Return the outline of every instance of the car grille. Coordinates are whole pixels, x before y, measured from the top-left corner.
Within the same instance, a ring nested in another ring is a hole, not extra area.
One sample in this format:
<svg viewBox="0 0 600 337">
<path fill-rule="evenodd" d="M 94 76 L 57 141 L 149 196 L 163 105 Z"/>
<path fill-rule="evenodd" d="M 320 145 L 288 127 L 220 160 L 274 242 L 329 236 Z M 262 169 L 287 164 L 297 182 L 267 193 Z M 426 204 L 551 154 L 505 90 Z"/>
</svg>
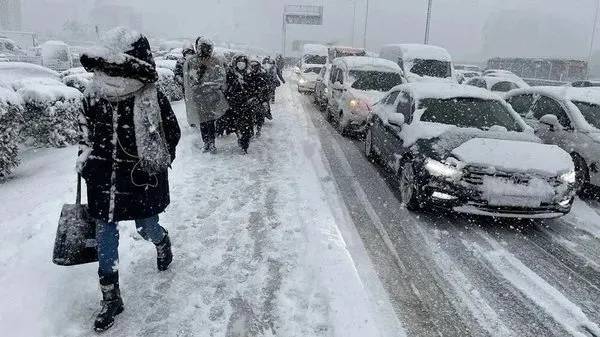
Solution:
<svg viewBox="0 0 600 337">
<path fill-rule="evenodd" d="M 483 168 L 473 167 L 468 167 L 465 171 L 463 178 L 464 181 L 470 184 L 475 185 L 482 185 L 485 176 L 495 177 L 500 178 L 504 178 L 516 184 L 523 185 L 529 184 L 531 177 L 527 175 L 522 174 L 508 173 L 500 171 L 493 172 L 493 173 Z"/>
</svg>

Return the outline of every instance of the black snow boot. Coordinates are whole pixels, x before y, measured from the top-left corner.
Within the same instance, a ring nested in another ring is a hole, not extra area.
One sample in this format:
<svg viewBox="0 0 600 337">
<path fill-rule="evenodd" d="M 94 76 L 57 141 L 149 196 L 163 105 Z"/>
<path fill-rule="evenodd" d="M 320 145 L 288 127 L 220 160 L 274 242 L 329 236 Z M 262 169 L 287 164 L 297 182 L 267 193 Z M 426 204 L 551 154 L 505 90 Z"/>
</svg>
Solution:
<svg viewBox="0 0 600 337">
<path fill-rule="evenodd" d="M 163 271 L 167 270 L 173 259 L 173 256 L 171 248 L 171 242 L 167 231 L 165 229 L 165 236 L 162 241 L 158 244 L 156 244 L 157 254 L 157 267 L 159 271 Z"/>
<path fill-rule="evenodd" d="M 100 276 L 100 284 L 103 297 L 101 310 L 96 319 L 94 325 L 94 330 L 97 332 L 104 332 L 112 327 L 116 316 L 123 312 L 124 308 L 122 299 L 120 293 L 118 278 L 118 273 L 114 273 L 109 275 Z"/>
</svg>

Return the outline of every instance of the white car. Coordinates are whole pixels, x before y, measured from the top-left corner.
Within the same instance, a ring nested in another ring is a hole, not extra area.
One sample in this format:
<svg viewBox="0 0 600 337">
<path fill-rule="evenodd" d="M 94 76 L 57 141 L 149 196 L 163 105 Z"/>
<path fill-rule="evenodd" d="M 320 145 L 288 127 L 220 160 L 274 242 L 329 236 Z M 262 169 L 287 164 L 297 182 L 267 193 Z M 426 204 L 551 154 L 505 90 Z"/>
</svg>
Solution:
<svg viewBox="0 0 600 337">
<path fill-rule="evenodd" d="M 298 92 L 303 93 L 310 93 L 314 92 L 317 80 L 323 66 L 324 65 L 310 64 L 305 64 L 300 67 L 300 71 L 298 73 Z"/>
<path fill-rule="evenodd" d="M 529 88 L 530 86 L 524 82 L 511 77 L 503 77 L 483 76 L 470 78 L 465 84 L 489 90 L 493 92 L 499 93 L 503 93 L 508 92 L 512 90 L 523 88 Z"/>
<path fill-rule="evenodd" d="M 402 70 L 405 78 L 409 83 L 426 81 L 449 82 L 457 82 L 453 69 L 451 56 L 446 49 L 437 46 L 416 44 L 392 44 L 383 46 L 380 52 L 380 57 L 391 61 L 398 64 Z"/>
<path fill-rule="evenodd" d="M 328 80 L 331 91 L 327 112 L 328 120 L 335 121 L 341 135 L 345 135 L 347 131 L 360 132 L 364 131 L 367 119 L 371 111 L 371 107 L 384 96 L 386 92 L 395 86 L 403 83 L 402 71 L 396 63 L 379 58 L 367 57 L 340 57 L 333 62 L 331 72 Z"/>
<path fill-rule="evenodd" d="M 571 155 L 575 164 L 578 189 L 584 192 L 591 186 L 600 186 L 600 93 L 597 89 L 587 88 L 555 87 L 534 87 L 530 88 L 512 91 L 506 97 L 507 102 L 536 130 L 536 134 L 546 143 L 558 145 Z"/>
</svg>

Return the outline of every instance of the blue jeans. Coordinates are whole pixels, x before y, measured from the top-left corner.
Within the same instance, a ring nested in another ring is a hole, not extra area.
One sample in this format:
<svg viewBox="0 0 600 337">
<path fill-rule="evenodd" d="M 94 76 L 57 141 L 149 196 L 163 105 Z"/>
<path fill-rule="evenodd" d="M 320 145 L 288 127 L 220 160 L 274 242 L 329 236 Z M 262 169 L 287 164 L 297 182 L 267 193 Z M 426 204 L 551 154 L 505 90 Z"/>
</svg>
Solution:
<svg viewBox="0 0 600 337">
<path fill-rule="evenodd" d="M 99 220 L 97 221 L 96 236 L 98 247 L 98 254 L 99 266 L 98 273 L 100 277 L 111 274 L 118 271 L 118 262 L 119 258 L 118 254 L 119 234 L 117 227 L 118 223 L 109 223 Z M 167 232 L 159 224 L 159 215 L 148 218 L 135 220 L 136 227 L 139 234 L 146 240 L 158 245 L 164 238 Z"/>
</svg>

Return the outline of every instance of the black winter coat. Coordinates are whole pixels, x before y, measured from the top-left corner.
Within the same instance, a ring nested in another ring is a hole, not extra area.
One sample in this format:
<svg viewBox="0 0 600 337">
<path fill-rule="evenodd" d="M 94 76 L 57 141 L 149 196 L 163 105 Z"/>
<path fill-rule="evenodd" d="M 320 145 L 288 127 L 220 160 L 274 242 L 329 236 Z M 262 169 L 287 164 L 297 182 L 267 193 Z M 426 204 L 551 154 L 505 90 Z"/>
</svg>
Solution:
<svg viewBox="0 0 600 337">
<path fill-rule="evenodd" d="M 81 114 L 80 125 L 82 137 L 80 145 L 82 149 L 92 149 L 81 171 L 82 177 L 86 180 L 89 212 L 92 217 L 109 222 L 114 222 L 147 218 L 163 212 L 170 202 L 168 175 L 167 170 L 157 174 L 148 174 L 137 167 L 137 151 L 133 115 L 134 97 L 115 103 L 102 99 L 85 97 Z M 180 129 L 175 115 L 168 100 L 162 92 L 158 91 L 158 99 L 161 111 L 164 132 L 172 160 L 175 158 L 175 150 L 180 138 Z"/>
</svg>

